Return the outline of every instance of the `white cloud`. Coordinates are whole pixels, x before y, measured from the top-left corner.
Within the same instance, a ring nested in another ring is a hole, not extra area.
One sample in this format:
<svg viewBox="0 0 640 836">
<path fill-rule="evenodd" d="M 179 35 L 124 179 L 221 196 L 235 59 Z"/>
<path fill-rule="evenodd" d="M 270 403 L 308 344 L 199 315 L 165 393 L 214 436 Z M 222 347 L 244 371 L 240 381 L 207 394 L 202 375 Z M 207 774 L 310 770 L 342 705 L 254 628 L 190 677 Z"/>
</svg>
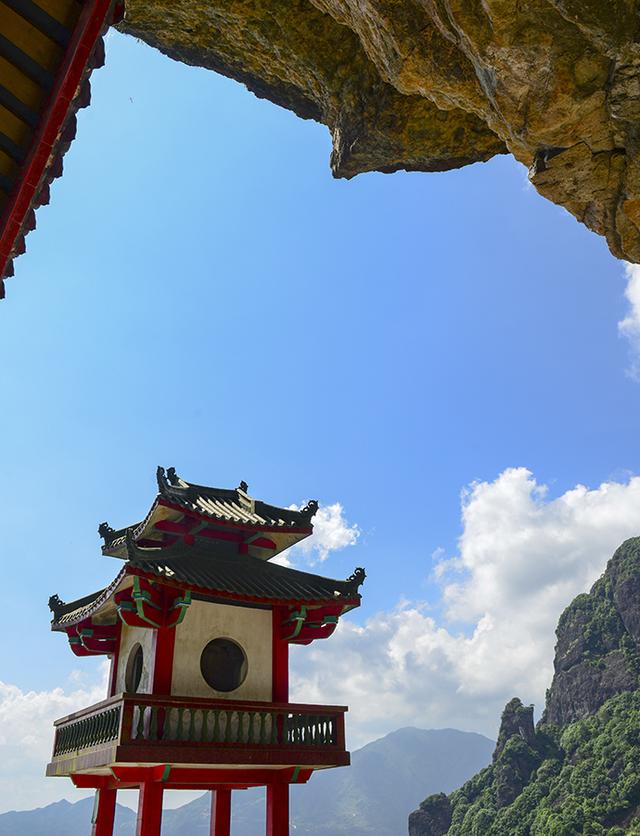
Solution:
<svg viewBox="0 0 640 836">
<path fill-rule="evenodd" d="M 344 515 L 344 509 L 341 503 L 337 502 L 330 505 L 321 505 L 313 519 L 313 534 L 283 554 L 275 558 L 273 562 L 290 566 L 296 563 L 296 558 L 301 557 L 303 561 L 311 565 L 325 561 L 332 552 L 340 550 L 348 546 L 355 545 L 361 533 L 357 525 L 350 525 Z M 291 509 L 299 510 L 302 506 L 291 505 Z"/>
<path fill-rule="evenodd" d="M 629 375 L 635 380 L 640 380 L 640 265 L 627 264 L 625 268 L 627 279 L 627 286 L 624 294 L 630 306 L 627 316 L 618 323 L 619 333 L 629 341 L 631 352 L 631 363 L 629 369 Z"/>
<path fill-rule="evenodd" d="M 640 533 L 640 477 L 603 484 L 594 490 L 579 485 L 555 499 L 548 499 L 548 491 L 525 468 L 506 469 L 495 481 L 476 483 L 463 493 L 462 512 L 463 529 L 456 558 L 446 561 L 437 553 L 433 583 L 438 584 L 444 616 L 438 619 L 424 603 L 404 603 L 395 610 L 376 614 L 361 627 L 345 618 L 330 641 L 296 649 L 293 655 L 292 698 L 299 701 L 345 703 L 351 706 L 349 726 L 355 746 L 407 723 L 427 727 L 451 726 L 495 735 L 503 704 L 515 694 L 542 709 L 545 689 L 551 681 L 555 626 L 560 613 L 575 595 L 588 589 L 601 572 L 615 548 L 626 538 Z M 369 583 L 376 581 L 372 570 Z"/>
<path fill-rule="evenodd" d="M 87 678 L 74 672 L 70 678 L 70 691 L 59 687 L 49 691 L 25 691 L 14 685 L 0 682 L 0 810 L 28 809 L 64 798 L 76 800 L 87 794 L 76 790 L 68 779 L 53 779 L 44 777 L 45 766 L 50 759 L 54 733 L 53 724 L 54 720 L 104 699 L 107 689 L 108 662 L 100 667 L 99 679 L 82 684 Z"/>
</svg>

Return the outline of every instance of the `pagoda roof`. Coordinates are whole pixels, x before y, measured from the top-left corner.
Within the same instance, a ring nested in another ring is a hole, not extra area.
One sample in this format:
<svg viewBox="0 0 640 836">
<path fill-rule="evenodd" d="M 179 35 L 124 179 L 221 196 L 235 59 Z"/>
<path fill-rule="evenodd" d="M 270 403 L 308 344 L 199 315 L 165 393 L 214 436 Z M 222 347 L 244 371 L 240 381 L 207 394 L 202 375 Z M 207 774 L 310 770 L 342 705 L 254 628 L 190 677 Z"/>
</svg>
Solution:
<svg viewBox="0 0 640 836">
<path fill-rule="evenodd" d="M 130 534 L 127 538 L 128 560 L 119 574 L 108 587 L 74 602 L 64 603 L 54 595 L 50 600 L 50 607 L 53 611 L 52 630 L 64 630 L 98 613 L 111 605 L 114 593 L 131 583 L 130 576 L 136 575 L 160 581 L 219 599 L 251 604 L 271 604 L 308 605 L 341 604 L 345 611 L 358 606 L 360 602 L 358 588 L 365 578 L 364 570 L 356 570 L 348 580 L 335 580 L 266 561 L 247 555 L 215 556 L 202 544 L 188 545 L 182 542 L 163 548 L 144 548 L 136 546 Z"/>
<path fill-rule="evenodd" d="M 235 595 L 247 599 L 263 599 L 280 602 L 332 602 L 340 598 L 359 601 L 357 580 L 336 580 L 265 561 L 248 555 L 237 555 L 212 558 L 210 553 L 199 545 L 189 546 L 179 543 L 164 549 L 142 549 L 130 544 L 130 566 L 135 570 L 171 581 L 213 592 Z"/>
<path fill-rule="evenodd" d="M 257 557 L 269 558 L 311 534 L 313 530 L 311 521 L 318 508 L 318 501 L 312 500 L 302 509 L 282 508 L 251 497 L 248 493 L 248 486 L 244 481 L 235 489 L 210 487 L 188 482 L 177 475 L 175 468 L 157 468 L 158 493 L 144 521 L 118 530 L 113 529 L 106 523 L 101 524 L 99 531 L 104 540 L 103 554 L 123 558 L 127 557 L 126 539 L 129 535 L 140 545 L 170 545 L 172 538 L 190 533 L 194 536 L 225 540 L 234 539 L 238 542 L 245 542 Z M 268 533 L 269 539 L 259 537 L 260 533 Z M 229 529 L 236 530 L 236 535 L 229 534 Z"/>
<path fill-rule="evenodd" d="M 92 70 L 104 63 L 104 45 L 102 36 L 114 18 L 114 7 L 120 17 L 122 4 L 112 0 L 39 0 L 4 0 L 0 5 L 0 28 L 2 33 L 0 47 L 0 298 L 4 298 L 4 279 L 13 275 L 13 259 L 25 250 L 25 235 L 35 227 L 35 209 L 49 202 L 50 183 L 62 174 L 62 159 L 76 134 L 76 112 L 90 103 L 89 77 Z"/>
</svg>

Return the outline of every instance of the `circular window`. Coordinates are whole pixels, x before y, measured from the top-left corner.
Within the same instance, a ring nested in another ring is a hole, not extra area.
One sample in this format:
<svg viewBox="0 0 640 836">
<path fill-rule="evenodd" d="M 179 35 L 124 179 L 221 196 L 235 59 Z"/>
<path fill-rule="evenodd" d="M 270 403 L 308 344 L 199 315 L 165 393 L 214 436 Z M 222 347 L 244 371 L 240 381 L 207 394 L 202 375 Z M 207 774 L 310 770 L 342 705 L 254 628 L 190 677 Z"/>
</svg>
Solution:
<svg viewBox="0 0 640 836">
<path fill-rule="evenodd" d="M 211 688 L 223 692 L 229 692 L 238 688 L 246 678 L 248 665 L 246 655 L 238 643 L 226 638 L 218 638 L 209 642 L 204 649 L 201 656 L 200 665 L 202 676 Z"/>
<path fill-rule="evenodd" d="M 142 648 L 140 644 L 136 643 L 131 650 L 128 658 L 125 675 L 125 688 L 127 692 L 132 693 L 137 692 L 140 682 L 142 674 L 144 657 Z"/>
</svg>

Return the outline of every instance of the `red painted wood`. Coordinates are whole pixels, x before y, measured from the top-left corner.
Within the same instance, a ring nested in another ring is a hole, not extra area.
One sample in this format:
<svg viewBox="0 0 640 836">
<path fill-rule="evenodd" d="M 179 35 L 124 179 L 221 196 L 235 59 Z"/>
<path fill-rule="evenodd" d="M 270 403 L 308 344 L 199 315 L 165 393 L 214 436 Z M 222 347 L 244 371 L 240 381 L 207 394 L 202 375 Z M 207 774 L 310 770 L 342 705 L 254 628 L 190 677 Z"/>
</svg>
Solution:
<svg viewBox="0 0 640 836">
<path fill-rule="evenodd" d="M 277 548 L 276 544 L 273 540 L 263 537 L 259 537 L 250 541 L 248 545 L 271 550 L 275 550 Z"/>
<path fill-rule="evenodd" d="M 175 642 L 175 628 L 162 627 L 156 630 L 154 634 L 154 661 L 152 685 L 152 691 L 154 695 L 169 695 L 171 692 L 171 687 Z"/>
<path fill-rule="evenodd" d="M 272 609 L 272 702 L 288 702 L 289 694 L 288 643 L 281 638 L 281 625 L 289 612 L 286 608 L 277 606 Z"/>
<path fill-rule="evenodd" d="M 120 653 L 120 649 L 122 628 L 122 623 L 118 619 L 117 628 L 116 645 L 115 650 L 111 657 L 110 681 L 109 690 L 109 698 L 116 694 L 118 666 Z"/>
<path fill-rule="evenodd" d="M 115 780 L 124 784 L 141 786 L 148 783 L 160 783 L 164 786 L 178 787 L 184 785 L 198 785 L 206 789 L 219 785 L 248 786 L 284 783 L 288 785 L 293 778 L 295 770 L 292 766 L 275 770 L 266 768 L 213 769 L 202 767 L 172 767 L 167 776 L 165 772 L 166 766 L 163 762 L 152 767 L 115 765 L 111 767 L 112 776 Z M 311 769 L 299 770 L 297 783 L 304 783 L 311 776 Z M 84 784 L 82 782 L 75 785 L 96 787 L 96 783 Z M 75 775 L 74 781 L 86 777 Z M 95 781 L 105 776 L 92 776 Z"/>
<path fill-rule="evenodd" d="M 136 832 L 136 836 L 160 836 L 161 832 L 163 785 L 158 782 L 149 781 L 142 784 L 140 789 L 137 818 Z"/>
<path fill-rule="evenodd" d="M 182 522 L 178 522 L 170 520 L 160 520 L 155 523 L 154 528 L 159 531 L 173 533 L 183 535 L 188 533 L 200 522 L 196 519 L 184 517 Z"/>
<path fill-rule="evenodd" d="M 115 785 L 114 780 L 111 776 L 84 774 L 73 774 L 70 776 L 75 788 L 90 789 L 113 788 Z"/>
<path fill-rule="evenodd" d="M 227 789 L 217 789 L 212 792 L 211 807 L 210 836 L 230 836 L 231 820 L 231 790 Z"/>
<path fill-rule="evenodd" d="M 112 836 L 113 831 L 116 803 L 116 789 L 106 788 L 97 789 L 97 808 L 95 818 L 92 828 L 92 836 Z"/>
<path fill-rule="evenodd" d="M 266 794 L 266 814 L 267 818 L 266 827 L 266 836 L 289 836 L 289 784 L 268 784 Z"/>
<path fill-rule="evenodd" d="M 136 785 L 141 785 L 156 782 L 161 782 L 165 775 L 166 764 L 160 763 L 153 766 L 121 766 L 117 765 L 112 767 L 111 771 L 114 778 L 121 782 Z"/>
<path fill-rule="evenodd" d="M 258 524 L 254 525 L 247 525 L 240 523 L 235 523 L 229 520 L 213 519 L 205 513 L 200 514 L 192 511 L 188 516 L 193 516 L 206 522 L 211 525 L 229 528 L 250 533 L 255 533 L 257 529 L 260 533 L 289 534 L 303 534 L 307 537 L 312 533 L 313 529 L 311 525 L 303 527 L 277 526 L 271 526 Z M 163 497 L 157 500 L 157 505 L 172 509 L 184 514 L 184 508 L 170 501 Z"/>
<path fill-rule="evenodd" d="M 94 0 L 85 4 L 82 10 L 56 83 L 25 163 L 19 175 L 19 181 L 4 209 L 0 223 L 0 277 L 4 272 L 6 265 L 40 183 L 58 136 L 62 128 L 93 49 L 107 20 L 111 7 L 111 0 Z"/>
</svg>

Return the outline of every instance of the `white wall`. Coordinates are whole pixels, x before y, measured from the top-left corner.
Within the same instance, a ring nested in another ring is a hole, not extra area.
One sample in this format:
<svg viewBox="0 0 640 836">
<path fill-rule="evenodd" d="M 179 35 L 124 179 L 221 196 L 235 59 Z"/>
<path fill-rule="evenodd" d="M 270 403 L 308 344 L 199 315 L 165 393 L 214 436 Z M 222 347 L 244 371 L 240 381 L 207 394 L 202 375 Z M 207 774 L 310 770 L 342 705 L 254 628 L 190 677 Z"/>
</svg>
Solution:
<svg viewBox="0 0 640 836">
<path fill-rule="evenodd" d="M 178 696 L 191 696 L 238 700 L 257 700 L 272 701 L 272 616 L 271 611 L 199 601 L 193 601 L 187 610 L 184 620 L 176 629 L 176 636 L 171 694 Z M 248 663 L 246 679 L 236 690 L 229 692 L 220 692 L 211 688 L 203 678 L 200 669 L 200 657 L 205 646 L 214 638 L 230 638 L 239 644 L 246 654 Z"/>
<path fill-rule="evenodd" d="M 132 649 L 138 642 L 141 646 L 143 651 L 143 669 L 139 687 L 137 689 L 139 693 L 150 693 L 153 669 L 154 645 L 154 630 L 138 627 L 131 627 L 123 624 L 122 627 L 115 692 L 116 694 L 125 691 L 125 680 L 127 664 Z"/>
</svg>

